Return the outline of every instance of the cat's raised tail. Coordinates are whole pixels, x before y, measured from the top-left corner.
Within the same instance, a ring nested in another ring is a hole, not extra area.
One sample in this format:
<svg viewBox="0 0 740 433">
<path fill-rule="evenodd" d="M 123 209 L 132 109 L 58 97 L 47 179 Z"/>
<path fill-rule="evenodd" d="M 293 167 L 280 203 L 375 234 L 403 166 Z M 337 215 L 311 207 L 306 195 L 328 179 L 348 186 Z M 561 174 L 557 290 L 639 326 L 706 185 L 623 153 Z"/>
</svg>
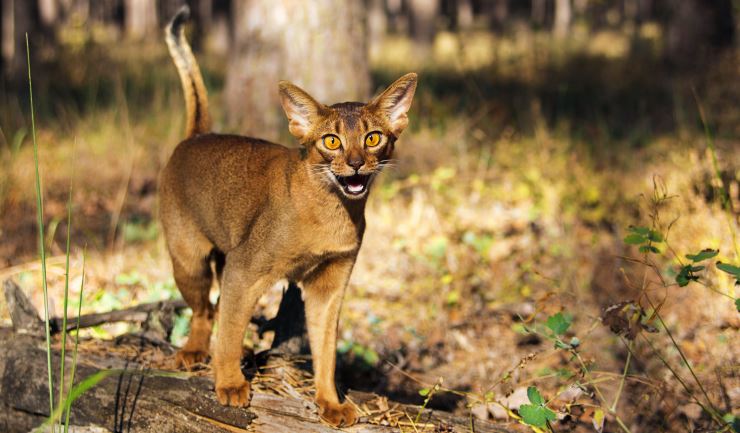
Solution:
<svg viewBox="0 0 740 433">
<path fill-rule="evenodd" d="M 169 50 L 179 74 L 185 98 L 187 114 L 187 120 L 185 133 L 186 138 L 211 131 L 211 119 L 209 114 L 207 93 L 200 70 L 189 44 L 184 34 L 183 25 L 190 19 L 190 8 L 185 4 L 175 15 L 165 29 L 165 37 Z"/>
</svg>

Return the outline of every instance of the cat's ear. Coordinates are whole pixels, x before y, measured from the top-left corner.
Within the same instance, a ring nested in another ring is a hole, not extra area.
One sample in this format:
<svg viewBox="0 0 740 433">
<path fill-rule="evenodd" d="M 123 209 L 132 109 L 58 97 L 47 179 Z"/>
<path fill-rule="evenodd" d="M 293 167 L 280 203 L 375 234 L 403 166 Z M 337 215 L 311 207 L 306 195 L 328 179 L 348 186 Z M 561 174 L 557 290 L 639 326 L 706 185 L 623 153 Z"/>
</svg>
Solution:
<svg viewBox="0 0 740 433">
<path fill-rule="evenodd" d="M 313 124 L 320 118 L 326 107 L 318 102 L 306 92 L 297 86 L 287 81 L 280 81 L 278 85 L 281 104 L 289 121 L 289 132 L 301 141 L 305 139 L 311 133 Z"/>
<path fill-rule="evenodd" d="M 397 136 L 405 129 L 408 124 L 408 118 L 407 113 L 411 106 L 417 83 L 417 73 L 408 73 L 397 80 L 392 84 L 382 93 L 376 97 L 368 104 L 371 108 L 380 112 L 386 117 L 390 125 L 393 134 Z"/>
</svg>

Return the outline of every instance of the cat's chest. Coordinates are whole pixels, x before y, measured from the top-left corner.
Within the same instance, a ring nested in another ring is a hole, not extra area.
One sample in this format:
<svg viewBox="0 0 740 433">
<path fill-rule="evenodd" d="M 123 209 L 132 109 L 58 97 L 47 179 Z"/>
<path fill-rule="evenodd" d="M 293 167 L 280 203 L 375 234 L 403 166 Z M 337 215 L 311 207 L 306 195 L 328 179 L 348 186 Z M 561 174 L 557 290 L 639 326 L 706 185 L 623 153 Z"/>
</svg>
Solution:
<svg viewBox="0 0 740 433">
<path fill-rule="evenodd" d="M 344 255 L 351 253 L 355 253 L 359 250 L 362 234 L 359 228 L 349 224 L 325 224 L 318 226 L 313 226 L 299 235 L 298 237 L 301 250 L 308 255 L 318 257 L 328 257 Z"/>
<path fill-rule="evenodd" d="M 335 232 L 315 233 L 311 236 L 304 236 L 299 238 L 291 252 L 288 256 L 285 264 L 286 268 L 286 277 L 292 280 L 301 281 L 304 277 L 323 264 L 334 260 L 340 258 L 351 256 L 355 256 L 359 250 L 360 243 L 356 235 L 352 236 L 345 236 L 340 230 Z"/>
</svg>

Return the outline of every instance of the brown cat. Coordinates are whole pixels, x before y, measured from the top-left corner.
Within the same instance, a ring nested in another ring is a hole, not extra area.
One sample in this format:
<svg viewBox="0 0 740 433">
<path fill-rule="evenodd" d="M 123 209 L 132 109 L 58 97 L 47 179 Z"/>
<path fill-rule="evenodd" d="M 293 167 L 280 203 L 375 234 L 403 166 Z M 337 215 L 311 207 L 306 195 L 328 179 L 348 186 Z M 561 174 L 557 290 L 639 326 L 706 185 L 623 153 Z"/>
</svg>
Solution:
<svg viewBox="0 0 740 433">
<path fill-rule="evenodd" d="M 372 181 L 391 157 L 397 137 L 408 124 L 407 114 L 416 88 L 417 74 L 406 74 L 369 103 L 346 102 L 326 107 L 297 86 L 283 80 L 278 86 L 282 105 L 289 120 L 289 130 L 303 146 L 296 150 L 255 138 L 211 133 L 206 91 L 196 62 L 181 28 L 189 12 L 183 7 L 166 29 L 166 40 L 181 78 L 187 107 L 186 139 L 176 147 L 160 179 L 160 214 L 178 288 L 193 312 L 190 336 L 185 346 L 176 355 L 178 365 L 187 368 L 207 357 L 215 310 L 208 298 L 214 276 L 209 261 L 217 257 L 220 286 L 218 332 L 213 359 L 217 398 L 223 405 L 246 406 L 250 399 L 250 387 L 240 369 L 243 336 L 258 298 L 278 280 L 298 281 L 304 292 L 308 333 L 315 372 L 316 400 L 322 418 L 333 425 L 352 425 L 357 417 L 352 405 L 339 403 L 334 381 L 338 316 L 345 291 L 365 230 L 364 207 Z"/>
</svg>

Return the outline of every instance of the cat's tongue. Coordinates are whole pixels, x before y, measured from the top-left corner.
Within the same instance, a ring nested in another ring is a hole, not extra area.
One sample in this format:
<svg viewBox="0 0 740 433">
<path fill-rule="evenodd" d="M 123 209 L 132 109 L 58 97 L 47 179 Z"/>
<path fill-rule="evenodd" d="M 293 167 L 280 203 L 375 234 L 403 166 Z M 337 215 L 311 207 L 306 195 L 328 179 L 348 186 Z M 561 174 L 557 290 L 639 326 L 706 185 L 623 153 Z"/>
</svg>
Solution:
<svg viewBox="0 0 740 433">
<path fill-rule="evenodd" d="M 361 182 L 353 183 L 355 182 L 347 182 L 347 190 L 353 193 L 357 193 L 362 192 L 364 188 L 364 184 Z"/>
</svg>

